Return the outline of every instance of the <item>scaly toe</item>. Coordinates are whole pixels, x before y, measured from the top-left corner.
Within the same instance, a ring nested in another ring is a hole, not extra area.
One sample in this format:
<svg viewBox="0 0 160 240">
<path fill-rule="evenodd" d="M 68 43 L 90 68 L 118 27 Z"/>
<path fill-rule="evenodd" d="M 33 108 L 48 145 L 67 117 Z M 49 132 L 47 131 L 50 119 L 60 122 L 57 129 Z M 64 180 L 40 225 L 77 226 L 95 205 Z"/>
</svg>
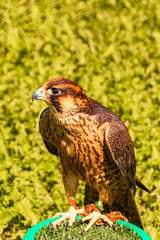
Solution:
<svg viewBox="0 0 160 240">
<path fill-rule="evenodd" d="M 99 213 L 97 212 L 93 212 L 87 216 L 82 218 L 81 220 L 82 222 L 92 219 L 96 213 Z"/>
<path fill-rule="evenodd" d="M 58 225 L 60 225 L 60 223 L 64 221 L 68 218 L 67 214 L 66 216 L 64 216 L 57 220 L 52 223 L 53 224 L 53 228 L 54 228 Z"/>
<path fill-rule="evenodd" d="M 69 219 L 68 224 L 68 226 L 72 226 L 75 222 L 76 216 L 77 214 L 85 212 L 84 211 L 84 209 L 79 209 L 77 210 L 72 206 L 71 205 L 68 211 L 69 212 L 63 213 L 58 213 L 54 215 L 54 217 L 58 217 L 63 216 L 54 222 L 53 223 L 53 227 L 58 226 L 56 225 L 61 225 L 59 224 L 67 219 Z"/>
<path fill-rule="evenodd" d="M 85 230 L 83 230 L 78 234 L 81 234 L 85 232 Z"/>
<path fill-rule="evenodd" d="M 94 224 L 98 219 L 103 219 L 103 221 L 107 223 L 114 228 L 115 228 L 114 224 L 105 216 L 98 212 L 95 211 L 93 212 L 87 216 L 82 219 L 82 222 L 89 220 L 91 220 L 84 230 L 84 232 L 88 231 Z"/>
</svg>

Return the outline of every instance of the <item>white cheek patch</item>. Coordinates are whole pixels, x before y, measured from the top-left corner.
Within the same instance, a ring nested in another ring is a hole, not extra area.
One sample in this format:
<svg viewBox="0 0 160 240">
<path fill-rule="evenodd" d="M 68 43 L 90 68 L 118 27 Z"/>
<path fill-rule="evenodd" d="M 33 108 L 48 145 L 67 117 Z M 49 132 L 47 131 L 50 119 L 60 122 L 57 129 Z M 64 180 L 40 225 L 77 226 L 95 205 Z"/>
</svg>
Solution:
<svg viewBox="0 0 160 240">
<path fill-rule="evenodd" d="M 74 101 L 75 100 L 69 97 L 67 98 L 61 98 L 60 102 L 60 106 L 61 105 L 63 109 L 68 110 L 66 111 L 72 110 L 77 108 L 77 106 Z"/>
<path fill-rule="evenodd" d="M 50 95 L 54 94 L 52 93 L 52 89 L 49 88 L 47 91 Z"/>
</svg>

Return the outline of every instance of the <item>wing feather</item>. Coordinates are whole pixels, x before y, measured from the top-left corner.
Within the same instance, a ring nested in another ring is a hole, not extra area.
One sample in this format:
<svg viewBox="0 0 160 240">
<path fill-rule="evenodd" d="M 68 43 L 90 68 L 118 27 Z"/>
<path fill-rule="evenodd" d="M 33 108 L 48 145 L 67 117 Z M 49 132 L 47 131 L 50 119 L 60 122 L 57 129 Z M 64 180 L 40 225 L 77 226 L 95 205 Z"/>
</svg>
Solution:
<svg viewBox="0 0 160 240">
<path fill-rule="evenodd" d="M 114 121 L 116 122 L 111 122 L 107 123 L 107 126 L 105 130 L 105 147 L 108 157 L 114 161 L 117 165 L 122 175 L 127 177 L 129 181 L 132 188 L 133 188 L 135 194 L 136 186 L 136 182 L 135 178 L 136 166 L 134 151 L 133 144 L 130 137 L 127 129 L 123 123 L 122 122 Z"/>
<path fill-rule="evenodd" d="M 39 131 L 43 139 L 45 145 L 48 151 L 52 154 L 58 156 L 57 147 L 56 149 L 56 144 L 54 143 L 54 139 L 52 137 L 52 133 L 50 125 L 49 114 L 49 108 L 46 108 L 42 113 L 40 117 L 39 124 Z"/>
</svg>

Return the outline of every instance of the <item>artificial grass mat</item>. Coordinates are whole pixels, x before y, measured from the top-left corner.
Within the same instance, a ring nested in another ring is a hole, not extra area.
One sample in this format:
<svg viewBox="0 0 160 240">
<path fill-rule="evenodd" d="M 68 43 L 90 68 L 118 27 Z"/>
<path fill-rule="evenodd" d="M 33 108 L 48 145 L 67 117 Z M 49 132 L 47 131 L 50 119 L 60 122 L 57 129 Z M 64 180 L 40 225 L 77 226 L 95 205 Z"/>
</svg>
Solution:
<svg viewBox="0 0 160 240">
<path fill-rule="evenodd" d="M 107 225 L 102 225 L 98 226 L 94 225 L 92 227 L 88 232 L 82 233 L 81 233 L 87 224 L 88 223 L 77 223 L 70 227 L 67 226 L 67 221 L 64 222 L 60 224 L 62 225 L 55 227 L 57 228 L 52 228 L 52 224 L 51 223 L 46 225 L 45 227 L 40 229 L 39 231 L 35 236 L 34 240 L 65 240 L 72 240 L 70 239 L 79 240 L 89 240 L 94 239 L 98 240 L 99 239 L 104 240 L 102 239 L 113 240 L 111 239 L 118 240 L 139 240 L 141 239 L 138 234 L 130 229 L 129 229 L 122 225 L 115 224 L 115 229 L 112 228 Z"/>
</svg>

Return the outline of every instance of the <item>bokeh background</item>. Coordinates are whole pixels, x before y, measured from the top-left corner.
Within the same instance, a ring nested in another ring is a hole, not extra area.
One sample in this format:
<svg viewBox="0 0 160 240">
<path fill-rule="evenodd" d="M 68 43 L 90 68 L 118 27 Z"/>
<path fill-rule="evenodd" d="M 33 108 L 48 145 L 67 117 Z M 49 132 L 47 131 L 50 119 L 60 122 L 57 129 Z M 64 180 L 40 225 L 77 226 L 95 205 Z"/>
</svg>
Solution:
<svg viewBox="0 0 160 240">
<path fill-rule="evenodd" d="M 137 188 L 136 199 L 145 230 L 155 240 L 160 239 L 160 116 L 160 0 L 85 0 L 0 0 L 0 6 L 0 233 L 1 239 L 22 239 L 27 229 L 40 221 L 50 217 L 58 211 L 64 211 L 68 208 L 61 177 L 59 160 L 47 152 L 38 131 L 37 123 L 40 113 L 47 105 L 41 101 L 32 103 L 31 99 L 33 92 L 47 80 L 54 77 L 65 77 L 75 81 L 86 91 L 88 95 L 114 111 L 125 123 L 128 128 L 134 144 L 137 163 L 137 175 L 151 191 L 151 195 Z M 81 182 L 77 196 L 78 205 L 83 206 L 84 184 Z"/>
</svg>

